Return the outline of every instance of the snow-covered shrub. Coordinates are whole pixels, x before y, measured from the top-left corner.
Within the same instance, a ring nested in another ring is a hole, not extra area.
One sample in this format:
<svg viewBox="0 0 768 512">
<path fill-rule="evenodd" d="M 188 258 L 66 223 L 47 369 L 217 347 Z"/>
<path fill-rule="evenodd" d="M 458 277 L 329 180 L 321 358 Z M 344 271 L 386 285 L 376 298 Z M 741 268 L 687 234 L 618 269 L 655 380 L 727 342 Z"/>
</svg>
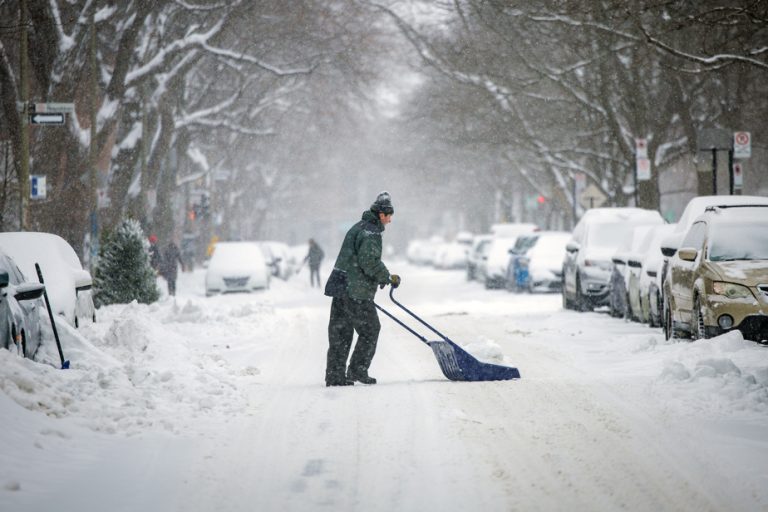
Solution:
<svg viewBox="0 0 768 512">
<path fill-rule="evenodd" d="M 159 297 L 154 270 L 150 264 L 148 242 L 138 222 L 131 219 L 125 219 L 114 232 L 108 235 L 101 245 L 99 252 L 99 257 L 94 274 L 94 300 L 97 307 L 118 303 L 129 303 L 135 300 L 141 303 L 155 302 Z"/>
</svg>

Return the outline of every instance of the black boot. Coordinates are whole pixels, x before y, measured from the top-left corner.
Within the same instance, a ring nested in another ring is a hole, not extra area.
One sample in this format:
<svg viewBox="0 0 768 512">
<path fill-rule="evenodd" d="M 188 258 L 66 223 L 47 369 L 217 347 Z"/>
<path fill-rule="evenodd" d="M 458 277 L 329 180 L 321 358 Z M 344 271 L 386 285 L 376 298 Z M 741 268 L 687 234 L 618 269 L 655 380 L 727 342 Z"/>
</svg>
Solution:
<svg viewBox="0 0 768 512">
<path fill-rule="evenodd" d="M 327 387 L 336 386 L 349 386 L 354 385 L 354 381 L 346 378 L 342 378 L 340 379 L 334 379 L 328 380 L 326 381 L 326 385 Z"/>
<path fill-rule="evenodd" d="M 349 380 L 356 381 L 365 384 L 376 384 L 377 382 L 376 378 L 371 377 L 365 372 L 347 372 L 347 379 Z"/>
</svg>

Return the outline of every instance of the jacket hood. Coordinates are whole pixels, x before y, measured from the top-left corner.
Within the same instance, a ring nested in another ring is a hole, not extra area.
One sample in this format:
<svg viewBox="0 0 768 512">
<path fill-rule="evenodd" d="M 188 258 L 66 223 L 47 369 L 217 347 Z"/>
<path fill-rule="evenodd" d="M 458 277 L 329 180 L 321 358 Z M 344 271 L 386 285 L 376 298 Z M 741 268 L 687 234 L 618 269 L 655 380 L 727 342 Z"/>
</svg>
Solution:
<svg viewBox="0 0 768 512">
<path fill-rule="evenodd" d="M 384 227 L 381 223 L 377 214 L 370 210 L 366 210 L 362 215 L 362 220 L 374 224 L 378 228 L 380 232 L 384 231 Z"/>
</svg>

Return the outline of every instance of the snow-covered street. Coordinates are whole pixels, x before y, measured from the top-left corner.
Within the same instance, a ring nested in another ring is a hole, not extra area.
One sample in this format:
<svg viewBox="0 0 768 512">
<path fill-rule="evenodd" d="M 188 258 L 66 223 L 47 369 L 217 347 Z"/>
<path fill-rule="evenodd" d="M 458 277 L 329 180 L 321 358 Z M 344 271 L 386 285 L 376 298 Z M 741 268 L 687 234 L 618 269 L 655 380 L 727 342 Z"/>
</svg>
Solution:
<svg viewBox="0 0 768 512">
<path fill-rule="evenodd" d="M 98 322 L 75 331 L 60 324 L 64 354 L 73 364 L 69 371 L 54 369 L 59 357 L 52 341 L 44 346 L 46 366 L 0 351 L 0 401 L 4 438 L 0 454 L 0 511 L 245 511 L 590 510 L 768 510 L 768 348 L 743 340 L 738 332 L 701 342 L 665 342 L 661 330 L 595 313 L 563 311 L 560 295 L 516 295 L 467 282 L 462 271 L 443 272 L 392 262 L 387 265 L 404 276 L 397 297 L 479 358 L 520 368 L 520 381 L 470 383 L 446 381 L 427 346 L 382 315 L 378 350 L 370 371 L 379 384 L 327 389 L 323 383 L 330 299 L 310 287 L 306 271 L 286 282 L 273 279 L 271 290 L 258 294 L 205 297 L 202 270 L 181 275 L 178 296 L 152 305 L 118 305 L 99 309 Z M 376 302 L 404 319 L 382 291 Z"/>
</svg>

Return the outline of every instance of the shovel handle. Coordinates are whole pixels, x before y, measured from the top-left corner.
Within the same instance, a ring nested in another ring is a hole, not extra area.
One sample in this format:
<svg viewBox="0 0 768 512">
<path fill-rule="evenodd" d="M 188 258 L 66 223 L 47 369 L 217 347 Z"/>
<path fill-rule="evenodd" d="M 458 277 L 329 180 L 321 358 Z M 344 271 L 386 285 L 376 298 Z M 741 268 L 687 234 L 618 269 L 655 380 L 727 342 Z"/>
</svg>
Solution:
<svg viewBox="0 0 768 512">
<path fill-rule="evenodd" d="M 402 309 L 407 313 L 433 332 L 439 336 L 444 340 L 453 343 L 449 338 L 441 333 L 436 329 L 418 316 L 414 313 L 404 306 L 394 298 L 394 287 L 392 287 L 389 294 L 392 301 L 394 303 Z"/>
</svg>

